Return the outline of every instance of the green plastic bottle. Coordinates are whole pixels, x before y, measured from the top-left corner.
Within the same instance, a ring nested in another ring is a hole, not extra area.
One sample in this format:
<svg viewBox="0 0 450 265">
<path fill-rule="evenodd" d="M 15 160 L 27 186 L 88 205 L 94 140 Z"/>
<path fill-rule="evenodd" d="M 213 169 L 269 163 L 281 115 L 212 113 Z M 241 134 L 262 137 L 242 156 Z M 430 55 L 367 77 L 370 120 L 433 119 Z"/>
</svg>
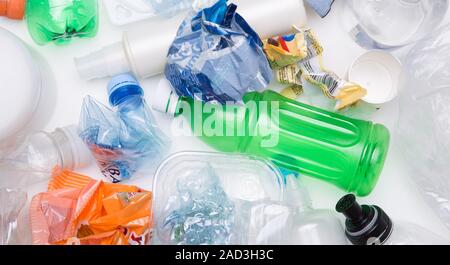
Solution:
<svg viewBox="0 0 450 265">
<path fill-rule="evenodd" d="M 355 193 L 360 196 L 366 196 L 374 189 L 383 167 L 389 146 L 390 138 L 389 132 L 385 126 L 366 121 L 358 120 L 349 118 L 288 99 L 275 92 L 269 90 L 262 93 L 254 92 L 246 94 L 243 99 L 246 106 L 236 107 L 224 106 L 194 100 L 190 98 L 179 97 L 173 92 L 168 91 L 164 92 L 160 88 L 153 102 L 153 108 L 176 116 L 183 115 L 189 122 L 196 136 L 200 137 L 207 144 L 220 151 L 245 153 L 260 156 L 271 160 L 280 167 L 329 182 L 346 191 Z M 276 138 L 276 142 L 270 138 Z"/>
<path fill-rule="evenodd" d="M 85 38 L 95 36 L 98 30 L 98 5 L 97 0 L 28 0 L 26 8 L 26 17 L 30 34 L 34 41 L 39 45 L 43 45 L 52 41 L 59 45 L 66 44 L 74 37 L 80 37 Z"/>
</svg>

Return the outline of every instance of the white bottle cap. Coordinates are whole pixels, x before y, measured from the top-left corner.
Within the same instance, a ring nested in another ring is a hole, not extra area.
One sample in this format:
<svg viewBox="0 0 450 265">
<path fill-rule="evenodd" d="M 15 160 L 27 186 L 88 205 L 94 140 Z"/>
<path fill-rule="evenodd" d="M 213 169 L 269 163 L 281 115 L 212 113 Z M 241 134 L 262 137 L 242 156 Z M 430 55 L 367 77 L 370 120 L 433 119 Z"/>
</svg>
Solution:
<svg viewBox="0 0 450 265">
<path fill-rule="evenodd" d="M 173 115 L 175 114 L 179 99 L 179 97 L 176 93 L 172 88 L 170 83 L 164 76 L 160 81 L 155 93 L 152 94 L 152 98 L 148 101 L 152 103 L 152 108 L 156 111 Z"/>
<path fill-rule="evenodd" d="M 64 168 L 71 169 L 83 168 L 91 164 L 93 160 L 93 156 L 87 146 L 79 136 L 77 128 L 75 125 L 72 125 L 57 129 L 55 132 L 57 135 L 60 131 L 66 138 L 59 138 L 55 140 L 57 141 L 63 158 L 63 164 Z"/>
<path fill-rule="evenodd" d="M 110 76 L 114 76 L 119 74 L 126 73 L 131 71 L 124 48 L 121 42 L 104 47 L 103 49 L 94 52 L 85 56 L 74 59 L 76 67 L 78 71 L 81 78 L 85 80 L 90 80 L 98 78 L 102 78 Z"/>
<path fill-rule="evenodd" d="M 15 135 L 30 122 L 36 109 L 41 95 L 42 77 L 39 69 L 31 53 L 25 44 L 17 37 L 5 29 L 0 28 L 0 41 L 1 45 L 0 52 L 0 83 L 2 88 L 0 98 L 0 142 L 9 138 Z"/>
<path fill-rule="evenodd" d="M 365 53 L 356 59 L 349 69 L 349 81 L 362 86 L 367 90 L 367 95 L 362 99 L 366 102 L 373 104 L 381 104 L 389 102 L 397 96 L 400 77 L 402 69 L 402 66 L 398 59 L 389 53 L 378 50 L 373 50 Z"/>
</svg>

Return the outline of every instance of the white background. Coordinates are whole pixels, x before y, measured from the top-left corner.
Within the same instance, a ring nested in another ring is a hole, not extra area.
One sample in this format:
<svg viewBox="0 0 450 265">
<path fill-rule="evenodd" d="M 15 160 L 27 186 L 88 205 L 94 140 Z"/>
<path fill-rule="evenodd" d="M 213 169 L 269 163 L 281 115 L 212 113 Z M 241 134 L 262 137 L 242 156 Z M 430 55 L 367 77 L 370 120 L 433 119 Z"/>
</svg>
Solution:
<svg viewBox="0 0 450 265">
<path fill-rule="evenodd" d="M 106 87 L 108 79 L 89 81 L 84 81 L 79 78 L 73 62 L 73 58 L 84 55 L 114 42 L 121 40 L 122 32 L 135 26 L 131 25 L 120 27 L 110 24 L 102 3 L 100 9 L 100 27 L 98 35 L 92 39 L 75 40 L 72 44 L 61 47 L 50 44 L 42 47 L 35 44 L 31 39 L 28 33 L 25 21 L 14 21 L 0 18 L 0 26 L 9 30 L 21 38 L 44 58 L 54 79 L 52 86 L 56 88 L 47 107 L 54 107 L 46 125 L 41 128 L 51 131 L 58 127 L 78 123 L 82 101 L 86 94 L 107 103 Z M 393 134 L 392 146 L 379 182 L 373 193 L 368 197 L 359 200 L 363 203 L 380 205 L 396 221 L 408 221 L 425 227 L 437 233 L 450 239 L 450 232 L 423 200 L 414 183 L 409 177 L 407 164 L 396 148 L 395 133 L 395 125 L 398 105 L 394 102 L 383 108 L 381 112 L 375 115 L 374 119 L 387 125 Z M 325 49 L 324 58 L 325 65 L 344 78 L 352 61 L 365 51 L 353 42 L 341 26 L 341 0 L 337 0 L 333 10 L 325 19 L 321 19 L 309 9 L 309 27 L 313 28 L 321 41 Z M 315 208 L 333 209 L 338 199 L 346 193 L 326 183 L 304 176 L 303 181 L 309 190 L 314 204 Z M 186 138 L 174 137 L 170 153 L 185 150 L 210 150 L 205 145 L 196 139 L 191 137 Z M 160 76 L 142 81 L 142 85 L 146 91 L 147 97 L 151 97 L 151 91 L 157 86 Z M 158 122 L 165 132 L 170 135 L 170 119 L 159 114 L 155 114 Z M 101 174 L 94 164 L 90 168 L 79 171 L 95 178 L 101 178 Z M 145 188 L 151 188 L 152 176 L 130 182 Z M 45 191 L 45 185 L 38 185 L 29 191 L 30 198 L 36 191 Z M 447 14 L 446 22 L 450 22 L 450 15 Z M 145 22 L 152 24 L 152 19 Z"/>
</svg>

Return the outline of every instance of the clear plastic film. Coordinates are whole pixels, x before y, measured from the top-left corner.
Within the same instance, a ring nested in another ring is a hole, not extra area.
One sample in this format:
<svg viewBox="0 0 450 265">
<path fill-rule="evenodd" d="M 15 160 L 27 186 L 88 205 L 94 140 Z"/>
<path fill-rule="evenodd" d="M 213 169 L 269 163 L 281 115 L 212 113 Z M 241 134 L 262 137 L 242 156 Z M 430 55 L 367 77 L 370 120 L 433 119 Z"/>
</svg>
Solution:
<svg viewBox="0 0 450 265">
<path fill-rule="evenodd" d="M 272 77 L 272 71 L 263 51 L 261 41 L 258 35 L 238 13 L 239 9 L 233 4 L 227 5 L 227 0 L 220 0 L 214 5 L 199 12 L 191 12 L 180 26 L 178 33 L 169 50 L 165 75 L 180 96 L 200 99 L 206 101 L 214 101 L 224 104 L 229 101 L 236 102 L 241 101 L 244 94 L 249 91 L 258 91 L 267 87 Z"/>
<path fill-rule="evenodd" d="M 31 241 L 27 215 L 27 211 L 25 209 L 27 202 L 27 193 L 17 190 L 6 189 L 0 188 L 0 200 L 2 205 L 0 208 L 0 245 L 16 245 L 29 244 Z"/>
<path fill-rule="evenodd" d="M 400 101 L 400 118 L 398 128 L 398 132 L 401 149 L 405 156 L 407 161 L 412 169 L 412 178 L 418 185 L 430 206 L 437 212 L 450 229 L 450 170 L 448 165 L 450 145 L 450 25 L 446 25 L 429 38 L 418 43 L 410 52 L 405 62 Z"/>
</svg>

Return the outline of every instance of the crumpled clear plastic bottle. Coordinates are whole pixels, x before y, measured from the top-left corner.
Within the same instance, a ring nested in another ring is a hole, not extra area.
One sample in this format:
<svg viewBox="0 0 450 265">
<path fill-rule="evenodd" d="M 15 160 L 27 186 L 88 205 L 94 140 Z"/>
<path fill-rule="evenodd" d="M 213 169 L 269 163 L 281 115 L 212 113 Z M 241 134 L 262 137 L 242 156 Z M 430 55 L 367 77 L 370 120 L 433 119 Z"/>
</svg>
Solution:
<svg viewBox="0 0 450 265">
<path fill-rule="evenodd" d="M 404 68 L 403 81 L 400 102 L 400 115 L 397 133 L 401 149 L 412 170 L 411 178 L 416 182 L 429 204 L 439 215 L 450 229 L 450 169 L 449 165 L 450 135 L 450 25 L 446 25 L 431 37 L 416 44 L 407 57 Z"/>
<path fill-rule="evenodd" d="M 431 33 L 434 29 L 440 25 L 445 15 L 449 5 L 449 0 L 346 0 L 349 13 L 344 12 L 344 18 L 348 20 L 353 17 L 357 21 L 355 26 L 351 29 L 351 34 L 359 45 L 366 48 L 389 48 L 403 46 L 422 39 Z"/>
<path fill-rule="evenodd" d="M 131 178 L 135 173 L 140 172 L 151 175 L 165 153 L 169 148 L 169 141 L 155 124 L 153 116 L 143 96 L 144 92 L 135 78 L 127 73 L 115 77 L 110 81 L 108 90 L 109 94 L 109 102 L 114 109 L 110 109 L 89 96 L 85 98 L 82 109 L 79 128 L 81 137 L 91 150 L 103 174 L 109 181 L 116 183 Z"/>
</svg>

